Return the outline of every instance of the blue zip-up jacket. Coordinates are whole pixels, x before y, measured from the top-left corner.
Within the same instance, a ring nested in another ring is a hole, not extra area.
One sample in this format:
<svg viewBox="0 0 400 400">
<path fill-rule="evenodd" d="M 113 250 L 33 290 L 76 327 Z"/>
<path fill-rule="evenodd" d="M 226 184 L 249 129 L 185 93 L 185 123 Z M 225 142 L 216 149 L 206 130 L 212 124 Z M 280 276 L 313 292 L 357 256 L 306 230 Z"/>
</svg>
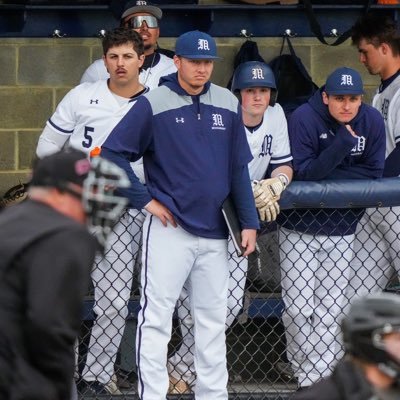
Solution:
<svg viewBox="0 0 400 400">
<path fill-rule="evenodd" d="M 183 228 L 194 235 L 211 238 L 226 238 L 228 231 L 221 212 L 222 201 L 231 193 L 238 211 L 241 228 L 257 229 L 259 225 L 250 182 L 247 165 L 252 158 L 247 141 L 239 104 L 235 96 L 228 90 L 208 82 L 201 94 L 194 96 L 187 94 L 179 84 L 176 73 L 162 78 L 159 87 L 140 97 L 136 103 L 110 134 L 102 148 L 102 156 L 115 162 L 127 172 L 133 186 L 124 192 L 134 207 L 141 209 L 154 197 L 171 211 L 178 222 Z M 146 186 L 141 185 L 129 166 L 129 162 L 136 160 L 143 156 Z"/>
<path fill-rule="evenodd" d="M 373 179 L 382 177 L 385 159 L 385 129 L 382 117 L 376 109 L 364 103 L 360 106 L 358 114 L 349 124 L 358 137 L 353 137 L 343 124 L 338 123 L 330 114 L 327 107 L 322 100 L 322 93 L 325 87 L 321 87 L 308 101 L 293 112 L 288 125 L 289 134 L 293 159 L 294 175 L 294 180 L 315 181 L 326 179 Z M 288 220 L 280 219 L 281 225 L 289 229 L 312 234 L 341 236 L 353 233 L 363 210 L 357 209 L 312 209 L 310 210 L 296 210 L 296 212 L 284 212 Z"/>
</svg>

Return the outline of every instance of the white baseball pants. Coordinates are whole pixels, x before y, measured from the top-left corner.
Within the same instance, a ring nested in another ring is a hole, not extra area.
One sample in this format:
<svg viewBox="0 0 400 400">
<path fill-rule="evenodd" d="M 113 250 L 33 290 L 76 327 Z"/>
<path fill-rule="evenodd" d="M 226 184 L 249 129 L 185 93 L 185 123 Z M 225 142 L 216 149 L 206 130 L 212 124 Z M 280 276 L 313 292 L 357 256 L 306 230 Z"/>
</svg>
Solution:
<svg viewBox="0 0 400 400">
<path fill-rule="evenodd" d="M 350 264 L 353 254 L 353 245 L 354 235 L 340 236 L 315 236 L 280 228 L 279 233 L 279 240 L 281 259 L 281 272 L 282 296 L 285 306 L 282 318 L 284 324 L 287 343 L 287 356 L 293 368 L 301 386 L 311 385 L 323 377 L 330 374 L 335 364 L 343 355 L 340 330 L 340 322 L 347 303 L 345 292 L 349 285 L 350 269 Z"/>
<path fill-rule="evenodd" d="M 179 299 L 177 311 L 180 323 L 182 338 L 181 346 L 168 361 L 168 370 L 171 375 L 178 380 L 182 379 L 190 385 L 194 384 L 196 378 L 196 374 L 194 366 L 194 345 L 193 322 L 190 312 L 190 304 L 185 284 Z M 248 264 L 247 258 L 237 256 L 234 245 L 230 237 L 228 241 L 229 264 L 228 310 L 226 320 L 226 329 L 230 327 L 242 309 Z"/>
<path fill-rule="evenodd" d="M 87 381 L 92 381 L 96 380 L 104 384 L 109 382 L 114 372 L 114 364 L 123 333 L 128 312 L 128 304 L 131 294 L 133 271 L 135 261 L 133 255 L 137 254 L 139 247 L 139 236 L 144 215 L 139 210 L 129 210 L 120 219 L 114 227 L 108 239 L 108 245 L 104 257 L 96 259 L 96 264 L 91 275 L 94 287 L 94 293 L 95 301 L 94 310 L 96 317 L 92 327 L 86 363 L 82 373 L 82 378 Z"/>
<path fill-rule="evenodd" d="M 400 207 L 394 207 L 390 208 L 373 208 L 367 209 L 357 227 L 356 235 L 354 245 L 354 257 L 351 263 L 352 267 L 352 273 L 349 287 L 347 293 L 348 299 L 352 301 L 357 298 L 373 292 L 379 292 L 384 289 L 395 274 L 399 275 L 400 271 Z"/>
<path fill-rule="evenodd" d="M 138 390 L 141 400 L 161 400 L 166 398 L 169 382 L 167 367 L 167 347 L 171 336 L 172 318 L 176 303 L 186 281 L 194 324 L 195 352 L 194 359 L 197 375 L 195 394 L 196 400 L 228 400 L 225 331 L 229 269 L 228 265 L 227 240 L 209 239 L 192 235 L 180 227 L 175 228 L 169 224 L 165 228 L 158 218 L 148 214 L 143 227 L 142 267 L 141 280 L 141 309 L 139 313 L 136 345 L 137 349 L 136 353 L 138 370 Z"/>
</svg>

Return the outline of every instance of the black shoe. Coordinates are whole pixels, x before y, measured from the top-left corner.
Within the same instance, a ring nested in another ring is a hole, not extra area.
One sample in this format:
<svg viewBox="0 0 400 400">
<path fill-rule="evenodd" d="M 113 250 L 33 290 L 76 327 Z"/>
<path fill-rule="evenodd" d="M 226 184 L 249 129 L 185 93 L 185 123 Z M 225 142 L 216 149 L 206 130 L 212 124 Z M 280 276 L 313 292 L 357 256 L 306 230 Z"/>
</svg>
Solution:
<svg viewBox="0 0 400 400">
<path fill-rule="evenodd" d="M 135 372 L 130 373 L 120 370 L 119 369 L 116 373 L 117 381 L 116 383 L 119 389 L 125 389 L 123 390 L 131 389 L 136 385 L 137 381 L 137 376 Z"/>
<path fill-rule="evenodd" d="M 233 372 L 229 372 L 228 378 L 228 382 L 229 384 L 242 383 L 243 381 L 243 380 L 242 376 L 238 373 Z"/>
<path fill-rule="evenodd" d="M 82 380 L 79 381 L 77 385 L 78 391 L 81 395 L 94 395 L 109 394 L 109 393 L 105 387 L 105 385 L 97 381 L 86 381 L 82 379 Z"/>
<path fill-rule="evenodd" d="M 292 367 L 290 363 L 282 361 L 278 361 L 275 365 L 276 369 L 280 375 L 282 379 L 283 379 L 288 382 L 292 381 L 296 381 L 297 379 L 295 375 L 295 372 Z"/>
<path fill-rule="evenodd" d="M 299 392 L 309 389 L 309 386 L 300 386 L 297 388 L 297 392 Z"/>
</svg>

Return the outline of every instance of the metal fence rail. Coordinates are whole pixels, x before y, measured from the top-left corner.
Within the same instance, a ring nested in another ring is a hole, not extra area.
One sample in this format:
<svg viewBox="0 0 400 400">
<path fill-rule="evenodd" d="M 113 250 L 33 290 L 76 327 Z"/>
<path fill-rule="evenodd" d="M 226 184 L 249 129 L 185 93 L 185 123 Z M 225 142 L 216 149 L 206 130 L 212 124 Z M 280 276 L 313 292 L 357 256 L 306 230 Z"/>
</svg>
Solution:
<svg viewBox="0 0 400 400">
<path fill-rule="evenodd" d="M 329 372 L 343 353 L 340 331 L 340 322 L 352 298 L 371 291 L 378 291 L 398 285 L 397 271 L 400 264 L 397 258 L 400 248 L 398 241 L 399 229 L 400 179 L 391 178 L 374 181 L 296 182 L 290 185 L 281 200 L 282 211 L 277 223 L 265 225 L 259 235 L 256 252 L 249 257 L 248 264 L 238 261 L 232 275 L 244 289 L 244 295 L 235 295 L 236 288 L 231 288 L 231 315 L 228 315 L 227 340 L 230 399 L 288 399 L 300 384 L 310 384 Z M 100 321 L 108 311 L 94 308 L 93 288 L 86 299 L 77 362 L 78 375 L 84 371 L 89 346 L 95 347 L 102 361 L 112 368 L 113 380 L 118 379 L 120 395 L 106 395 L 98 398 L 114 398 L 137 399 L 135 364 L 135 336 L 139 294 L 140 257 L 134 258 L 140 246 L 140 220 L 129 215 L 125 217 L 121 236 L 115 235 L 110 252 L 124 242 L 116 257 L 135 264 L 133 279 L 129 280 L 131 295 L 127 305 L 126 322 L 122 328 L 115 322 L 114 331 L 122 335 L 122 339 L 99 335 L 99 342 L 95 343 L 90 338 L 93 321 Z M 169 348 L 170 372 L 177 376 L 178 371 L 190 385 L 195 384 L 195 376 L 189 373 L 192 348 L 189 344 L 182 306 L 174 317 L 174 329 Z M 112 293 L 113 280 L 102 286 L 101 297 Z M 344 229 L 345 235 L 326 235 L 328 229 Z M 194 397 L 189 394 L 172 394 L 171 399 L 189 399 Z M 382 232 L 371 231 L 371 220 L 382 227 Z M 109 298 L 109 304 L 116 304 L 125 309 L 126 303 Z M 87 377 L 97 378 L 99 371 L 97 365 Z M 383 234 L 390 238 L 386 248 L 381 238 Z M 114 345 L 101 352 L 102 342 Z M 108 324 L 107 332 L 113 331 Z"/>
</svg>

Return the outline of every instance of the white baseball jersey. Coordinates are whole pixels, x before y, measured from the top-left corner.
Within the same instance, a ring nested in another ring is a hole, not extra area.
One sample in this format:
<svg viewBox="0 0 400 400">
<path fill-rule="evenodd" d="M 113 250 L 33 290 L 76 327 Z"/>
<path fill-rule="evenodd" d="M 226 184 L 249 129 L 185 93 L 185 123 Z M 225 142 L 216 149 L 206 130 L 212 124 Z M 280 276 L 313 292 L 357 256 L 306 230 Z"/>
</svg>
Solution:
<svg viewBox="0 0 400 400">
<path fill-rule="evenodd" d="M 387 88 L 381 93 L 377 92 L 374 97 L 372 103 L 373 107 L 379 110 L 384 119 L 386 134 L 386 157 L 393 151 L 400 139 L 400 74 Z"/>
<path fill-rule="evenodd" d="M 112 130 L 131 108 L 137 100 L 123 98 L 112 93 L 109 89 L 106 80 L 101 81 L 86 83 L 79 85 L 72 89 L 62 100 L 57 107 L 56 111 L 47 122 L 44 130 L 39 139 L 37 150 L 38 157 L 40 157 L 61 149 L 63 146 L 67 145 L 83 151 L 88 154 L 96 147 L 100 147 Z M 143 182 L 145 178 L 141 176 L 139 167 L 139 179 Z"/>
<path fill-rule="evenodd" d="M 160 79 L 163 76 L 176 72 L 176 67 L 172 59 L 160 53 L 158 53 L 160 57 L 159 61 L 153 66 L 142 70 L 139 75 L 139 82 L 146 86 L 151 90 L 157 87 Z M 105 80 L 109 78 L 109 74 L 105 66 L 103 59 L 98 59 L 91 64 L 86 70 L 82 76 L 80 83 L 91 82 L 95 82 L 99 80 Z M 136 175 L 143 184 L 145 182 L 143 164 L 142 158 L 130 164 L 132 167 Z"/>
<path fill-rule="evenodd" d="M 155 65 L 151 67 L 141 71 L 139 78 L 140 83 L 152 89 L 158 87 L 159 79 L 163 76 L 176 72 L 176 68 L 174 63 L 172 59 L 160 53 L 160 58 L 159 62 Z M 109 75 L 102 59 L 98 59 L 91 64 L 86 70 L 82 76 L 81 83 L 88 82 L 93 82 L 99 80 L 108 79 Z"/>
<path fill-rule="evenodd" d="M 249 165 L 249 173 L 251 179 L 259 180 L 263 179 L 269 164 L 281 164 L 286 163 L 292 160 L 290 148 L 286 118 L 283 109 L 278 103 L 273 107 L 269 106 L 265 112 L 262 124 L 253 132 L 246 127 L 247 138 L 253 158 Z"/>
</svg>

